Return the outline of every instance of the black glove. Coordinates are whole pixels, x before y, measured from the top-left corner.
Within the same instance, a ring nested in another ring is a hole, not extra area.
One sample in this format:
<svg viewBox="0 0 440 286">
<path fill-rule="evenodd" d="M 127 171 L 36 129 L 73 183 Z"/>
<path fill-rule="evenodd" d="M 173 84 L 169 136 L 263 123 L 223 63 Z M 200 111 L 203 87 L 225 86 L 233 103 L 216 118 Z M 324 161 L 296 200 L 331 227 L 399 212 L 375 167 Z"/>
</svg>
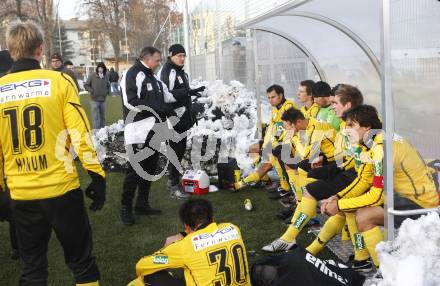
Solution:
<svg viewBox="0 0 440 286">
<path fill-rule="evenodd" d="M 192 96 L 200 96 L 199 92 L 203 92 L 206 88 L 205 86 L 200 86 L 202 87 L 199 87 L 195 89 L 191 89 L 189 90 L 189 94 Z"/>
<path fill-rule="evenodd" d="M 86 196 L 92 200 L 93 201 L 90 206 L 90 210 L 95 211 L 102 209 L 106 199 L 106 183 L 105 178 L 91 171 L 88 171 L 89 174 L 92 180 L 92 181 L 87 188 L 85 192 Z"/>
</svg>

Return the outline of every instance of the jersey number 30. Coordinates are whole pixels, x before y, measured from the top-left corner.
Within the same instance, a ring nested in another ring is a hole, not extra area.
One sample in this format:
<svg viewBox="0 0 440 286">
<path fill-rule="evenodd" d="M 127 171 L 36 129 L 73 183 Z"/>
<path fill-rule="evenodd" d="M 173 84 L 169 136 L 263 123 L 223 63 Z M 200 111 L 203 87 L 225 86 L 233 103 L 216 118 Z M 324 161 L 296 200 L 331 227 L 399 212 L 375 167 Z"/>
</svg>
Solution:
<svg viewBox="0 0 440 286">
<path fill-rule="evenodd" d="M 247 268 L 244 250 L 240 244 L 234 244 L 229 250 L 225 247 L 212 251 L 207 254 L 210 265 L 216 265 L 217 267 L 216 278 L 213 282 L 213 286 L 232 285 L 240 285 L 245 283 L 247 278 Z M 228 266 L 227 261 L 231 256 L 233 264 Z M 234 278 L 234 283 L 231 282 Z"/>
<path fill-rule="evenodd" d="M 44 135 L 42 127 L 43 121 L 43 117 L 41 109 L 38 105 L 33 104 L 31 105 L 27 105 L 23 110 L 21 115 L 19 115 L 19 111 L 17 107 L 8 108 L 3 110 L 3 117 L 7 117 L 9 119 L 11 135 L 12 135 L 12 142 L 13 154 L 19 154 L 23 151 L 20 143 L 20 132 L 22 132 L 24 140 L 23 141 L 25 147 L 30 151 L 35 151 L 39 150 L 44 143 Z"/>
</svg>

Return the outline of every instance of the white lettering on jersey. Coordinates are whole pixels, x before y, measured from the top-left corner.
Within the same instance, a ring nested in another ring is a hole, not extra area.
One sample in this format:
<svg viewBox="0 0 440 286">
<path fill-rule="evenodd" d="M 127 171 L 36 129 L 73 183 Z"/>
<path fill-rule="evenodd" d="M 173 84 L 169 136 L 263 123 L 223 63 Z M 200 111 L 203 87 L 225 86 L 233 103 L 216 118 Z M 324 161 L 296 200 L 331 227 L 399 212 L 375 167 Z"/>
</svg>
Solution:
<svg viewBox="0 0 440 286">
<path fill-rule="evenodd" d="M 313 265 L 318 269 L 324 274 L 337 280 L 344 285 L 348 285 L 348 280 L 339 275 L 328 268 L 326 265 L 328 262 L 315 257 L 311 254 L 307 253 L 305 258 L 307 262 L 311 263 Z M 328 264 L 336 265 L 332 262 Z M 343 268 L 346 268 L 345 264 Z"/>
<path fill-rule="evenodd" d="M 229 241 L 234 240 L 240 240 L 240 235 L 236 228 L 235 229 L 232 225 L 225 228 L 220 229 L 216 229 L 216 231 L 211 233 L 204 233 L 196 235 L 192 239 L 193 247 L 196 252 L 209 247 Z"/>
<path fill-rule="evenodd" d="M 51 79 L 33 79 L 29 80 L 11 83 L 0 86 L 0 103 L 4 103 L 23 100 L 28 99 L 40 97 L 49 97 L 51 94 Z"/>
</svg>

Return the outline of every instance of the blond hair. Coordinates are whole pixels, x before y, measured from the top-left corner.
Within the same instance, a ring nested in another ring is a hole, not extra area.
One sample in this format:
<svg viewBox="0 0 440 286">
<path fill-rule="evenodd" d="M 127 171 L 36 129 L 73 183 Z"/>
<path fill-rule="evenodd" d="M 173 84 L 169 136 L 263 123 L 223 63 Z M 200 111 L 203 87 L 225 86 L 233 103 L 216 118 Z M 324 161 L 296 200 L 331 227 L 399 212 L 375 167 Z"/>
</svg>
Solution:
<svg viewBox="0 0 440 286">
<path fill-rule="evenodd" d="M 41 28 L 37 24 L 31 21 L 21 22 L 23 21 L 16 21 L 9 26 L 6 32 L 6 40 L 7 46 L 12 58 L 15 60 L 26 58 L 33 58 L 36 49 L 42 45 L 44 37 Z"/>
</svg>

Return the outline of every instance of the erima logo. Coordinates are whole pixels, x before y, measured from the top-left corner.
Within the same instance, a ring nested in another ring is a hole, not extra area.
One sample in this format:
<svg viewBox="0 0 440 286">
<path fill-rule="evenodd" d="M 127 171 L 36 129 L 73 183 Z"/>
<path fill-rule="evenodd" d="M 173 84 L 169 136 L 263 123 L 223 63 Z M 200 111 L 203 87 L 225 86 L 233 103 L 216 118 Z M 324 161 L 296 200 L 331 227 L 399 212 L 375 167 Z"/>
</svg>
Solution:
<svg viewBox="0 0 440 286">
<path fill-rule="evenodd" d="M 17 82 L 9 84 L 4 85 L 0 87 L 0 92 L 4 92 L 18 89 L 19 88 L 23 88 L 25 89 L 35 87 L 45 86 L 50 84 L 50 81 L 46 80 L 31 80 L 29 81 Z"/>
<path fill-rule="evenodd" d="M 153 261 L 154 264 L 168 264 L 168 256 L 154 256 Z"/>
<path fill-rule="evenodd" d="M 315 267 L 324 274 L 337 280 L 341 283 L 341 284 L 346 285 L 348 284 L 348 280 L 345 278 L 341 276 L 327 267 L 327 262 L 319 259 L 309 253 L 307 253 L 305 258 L 307 262 L 311 263 Z M 333 264 L 334 266 L 334 263 L 330 263 L 328 264 Z M 347 267 L 343 267 L 341 268 L 345 268 Z"/>
<path fill-rule="evenodd" d="M 301 212 L 298 217 L 294 224 L 294 227 L 298 229 L 300 228 L 300 227 L 303 223 L 307 217 L 307 215 Z"/>
</svg>

